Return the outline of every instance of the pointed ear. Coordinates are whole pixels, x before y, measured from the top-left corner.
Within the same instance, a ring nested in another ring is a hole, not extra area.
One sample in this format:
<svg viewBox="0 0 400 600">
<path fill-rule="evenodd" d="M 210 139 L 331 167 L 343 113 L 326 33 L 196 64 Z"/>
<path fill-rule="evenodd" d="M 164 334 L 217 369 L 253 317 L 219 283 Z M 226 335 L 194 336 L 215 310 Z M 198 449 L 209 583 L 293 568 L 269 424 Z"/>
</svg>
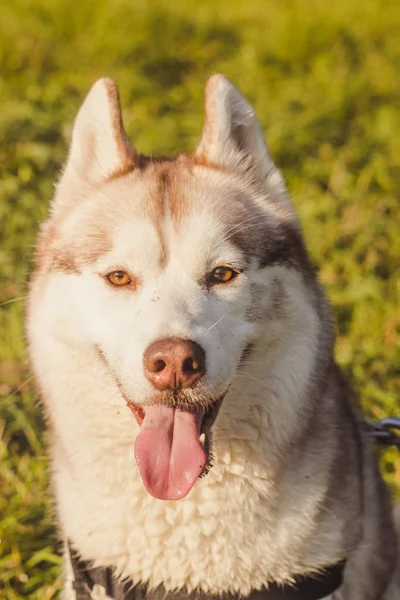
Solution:
<svg viewBox="0 0 400 600">
<path fill-rule="evenodd" d="M 62 188 L 63 184 L 80 182 L 87 187 L 95 186 L 116 174 L 133 168 L 136 163 L 136 154 L 128 139 L 123 126 L 119 96 L 117 85 L 110 79 L 104 78 L 97 81 L 92 87 L 79 111 L 74 124 L 71 145 L 67 163 L 61 180 L 58 187 Z"/>
<path fill-rule="evenodd" d="M 205 94 L 205 122 L 201 141 L 194 154 L 201 162 L 210 163 L 235 172 L 249 175 L 260 184 L 269 188 L 271 193 L 280 195 L 286 194 L 283 179 L 273 163 L 268 152 L 258 120 L 252 107 L 226 76 L 216 74 L 212 76 L 208 81 Z"/>
</svg>

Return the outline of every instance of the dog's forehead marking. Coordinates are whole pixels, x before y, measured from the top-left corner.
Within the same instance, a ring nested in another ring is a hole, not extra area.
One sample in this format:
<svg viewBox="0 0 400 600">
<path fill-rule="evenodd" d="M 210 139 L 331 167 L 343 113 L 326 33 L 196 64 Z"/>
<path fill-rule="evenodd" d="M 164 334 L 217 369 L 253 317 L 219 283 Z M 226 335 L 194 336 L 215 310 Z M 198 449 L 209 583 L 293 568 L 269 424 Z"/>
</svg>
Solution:
<svg viewBox="0 0 400 600">
<path fill-rule="evenodd" d="M 157 236 L 160 247 L 155 250 L 160 266 L 166 264 L 171 244 L 176 245 L 176 239 L 186 238 L 186 247 L 180 250 L 186 254 L 195 253 L 194 240 L 199 249 L 204 245 L 200 242 L 203 235 L 214 248 L 226 241 L 245 257 L 245 263 L 250 264 L 256 257 L 261 267 L 275 260 L 290 262 L 297 253 L 288 245 L 287 239 L 298 239 L 290 215 L 283 214 L 273 202 L 261 201 L 254 191 L 224 171 L 197 164 L 188 157 L 181 156 L 176 159 L 150 163 L 142 170 L 137 170 L 110 182 L 82 208 L 66 218 L 64 223 L 54 225 L 58 231 L 63 228 L 67 242 L 53 253 L 52 269 L 73 272 L 82 264 L 97 262 L 101 256 L 109 253 L 115 245 L 115 231 L 128 231 L 129 225 L 124 229 L 121 225 L 131 223 L 131 236 L 142 239 L 138 226 L 132 227 L 132 218 L 142 217 L 142 228 L 149 229 L 143 222 L 147 219 Z M 191 228 L 194 235 L 192 240 L 182 233 Z M 42 246 L 46 255 L 47 241 L 51 236 L 47 235 Z M 195 219 L 199 228 L 199 236 L 192 226 Z M 225 260 L 222 251 L 221 260 Z"/>
<path fill-rule="evenodd" d="M 200 270 L 206 264 L 221 262 L 239 263 L 244 266 L 250 262 L 250 256 L 246 256 L 246 251 L 230 232 L 242 227 L 242 221 L 246 219 L 249 213 L 249 207 L 245 208 L 245 198 L 237 198 L 233 184 L 228 185 L 225 174 L 202 167 L 193 167 L 184 162 L 169 163 L 159 174 L 161 182 L 159 188 L 161 193 L 158 199 L 158 215 L 162 227 L 158 227 L 164 248 L 168 248 L 169 260 L 186 264 L 194 273 L 197 263 Z M 223 209 L 219 208 L 222 203 Z"/>
<path fill-rule="evenodd" d="M 224 172 L 193 164 L 186 160 L 178 159 L 174 161 L 150 165 L 143 174 L 144 185 L 147 189 L 145 202 L 143 207 L 157 234 L 161 247 L 160 262 L 165 264 L 172 247 L 185 254 L 186 263 L 191 253 L 195 258 L 196 251 L 208 252 L 210 247 L 221 249 L 221 261 L 228 261 L 229 257 L 224 255 L 222 247 L 225 243 L 230 255 L 232 247 L 236 247 L 236 252 L 249 265 L 255 257 L 261 263 L 266 262 L 265 256 L 274 252 L 276 233 L 273 226 L 279 222 L 274 206 L 254 201 L 251 191 Z"/>
<path fill-rule="evenodd" d="M 113 243 L 118 244 L 118 238 L 121 234 L 126 243 L 125 250 L 134 254 L 134 247 L 141 255 L 140 245 L 147 242 L 146 234 L 142 235 L 141 229 L 149 232 L 149 243 L 157 255 L 159 264 L 163 266 L 170 257 L 171 252 L 180 253 L 183 261 L 191 257 L 198 260 L 204 258 L 201 254 L 207 254 L 207 244 L 218 251 L 223 242 L 230 248 L 235 245 L 233 240 L 228 244 L 225 236 L 223 220 L 215 207 L 218 195 L 200 180 L 193 176 L 193 170 L 180 160 L 174 163 L 161 163 L 149 167 L 143 175 L 143 186 L 147 188 L 141 201 L 140 213 L 143 217 L 126 219 L 125 223 L 119 224 Z M 156 251 L 155 236 L 158 240 L 158 247 Z M 151 252 L 148 246 L 146 252 L 147 257 Z M 127 198 L 127 190 L 123 193 Z"/>
<path fill-rule="evenodd" d="M 194 279 L 202 279 L 205 274 L 205 270 L 213 268 L 218 264 L 226 262 L 244 267 L 246 263 L 242 251 L 224 236 L 224 231 L 220 224 L 212 215 L 199 211 L 189 215 L 178 224 L 174 224 L 167 213 L 156 228 L 153 221 L 142 216 L 133 217 L 122 222 L 114 231 L 112 249 L 96 261 L 96 269 L 103 271 L 112 266 L 124 267 L 147 279 L 157 276 L 166 271 L 170 274 L 178 275 L 182 270 Z"/>
</svg>

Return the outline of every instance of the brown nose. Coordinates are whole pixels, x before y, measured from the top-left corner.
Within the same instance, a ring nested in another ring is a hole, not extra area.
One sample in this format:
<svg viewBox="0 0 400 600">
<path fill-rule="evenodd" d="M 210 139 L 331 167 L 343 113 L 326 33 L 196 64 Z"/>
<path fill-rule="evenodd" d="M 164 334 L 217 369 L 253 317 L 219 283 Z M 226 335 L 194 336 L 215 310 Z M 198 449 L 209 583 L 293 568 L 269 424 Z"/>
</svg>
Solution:
<svg viewBox="0 0 400 600">
<path fill-rule="evenodd" d="M 205 372 L 205 352 L 196 342 L 177 338 L 166 338 L 168 339 L 159 340 L 151 344 L 144 353 L 144 368 L 147 379 L 159 390 L 187 388 L 191 386 L 203 376 Z"/>
</svg>

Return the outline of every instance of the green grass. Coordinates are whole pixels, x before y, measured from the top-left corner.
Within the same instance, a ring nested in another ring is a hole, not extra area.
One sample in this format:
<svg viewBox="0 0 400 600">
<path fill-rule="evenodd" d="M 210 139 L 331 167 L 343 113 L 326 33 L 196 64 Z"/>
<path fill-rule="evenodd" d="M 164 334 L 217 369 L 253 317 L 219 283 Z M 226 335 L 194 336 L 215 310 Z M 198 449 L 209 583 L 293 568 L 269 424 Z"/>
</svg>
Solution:
<svg viewBox="0 0 400 600">
<path fill-rule="evenodd" d="M 400 412 L 400 239 L 399 235 L 400 143 L 400 5 L 398 0 L 343 0 L 271 1 L 141 0 L 4 0 L 0 9 L 0 213 L 1 217 L 0 270 L 0 394 L 0 461 L 0 598 L 49 600 L 58 594 L 60 561 L 53 522 L 43 423 L 24 348 L 23 299 L 32 265 L 32 250 L 39 222 L 45 217 L 54 182 L 65 158 L 73 118 L 90 85 L 101 75 L 113 76 L 120 85 L 126 128 L 140 152 L 162 154 L 193 148 L 202 126 L 203 91 L 207 76 L 218 71 L 229 75 L 255 105 L 276 163 L 281 167 L 302 220 L 306 238 L 335 311 L 338 335 L 337 356 L 351 380 L 367 414 L 376 418 Z M 382 468 L 395 496 L 400 494 L 400 462 L 393 449 L 382 457 Z"/>
</svg>

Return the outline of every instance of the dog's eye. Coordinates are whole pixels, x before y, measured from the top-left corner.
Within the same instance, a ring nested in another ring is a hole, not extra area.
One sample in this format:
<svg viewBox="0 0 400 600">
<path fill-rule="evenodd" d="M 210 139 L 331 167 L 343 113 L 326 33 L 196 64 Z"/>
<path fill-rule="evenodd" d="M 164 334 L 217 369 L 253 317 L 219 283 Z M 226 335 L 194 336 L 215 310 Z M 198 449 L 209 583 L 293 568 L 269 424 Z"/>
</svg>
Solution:
<svg viewBox="0 0 400 600">
<path fill-rule="evenodd" d="M 211 273 L 209 277 L 209 284 L 226 283 L 234 279 L 239 273 L 233 270 L 234 269 L 227 267 L 221 266 L 214 269 Z"/>
<path fill-rule="evenodd" d="M 109 282 L 116 286 L 125 286 L 131 283 L 131 279 L 129 275 L 124 271 L 117 270 L 119 271 L 110 272 L 107 276 L 107 280 L 108 278 Z"/>
</svg>

